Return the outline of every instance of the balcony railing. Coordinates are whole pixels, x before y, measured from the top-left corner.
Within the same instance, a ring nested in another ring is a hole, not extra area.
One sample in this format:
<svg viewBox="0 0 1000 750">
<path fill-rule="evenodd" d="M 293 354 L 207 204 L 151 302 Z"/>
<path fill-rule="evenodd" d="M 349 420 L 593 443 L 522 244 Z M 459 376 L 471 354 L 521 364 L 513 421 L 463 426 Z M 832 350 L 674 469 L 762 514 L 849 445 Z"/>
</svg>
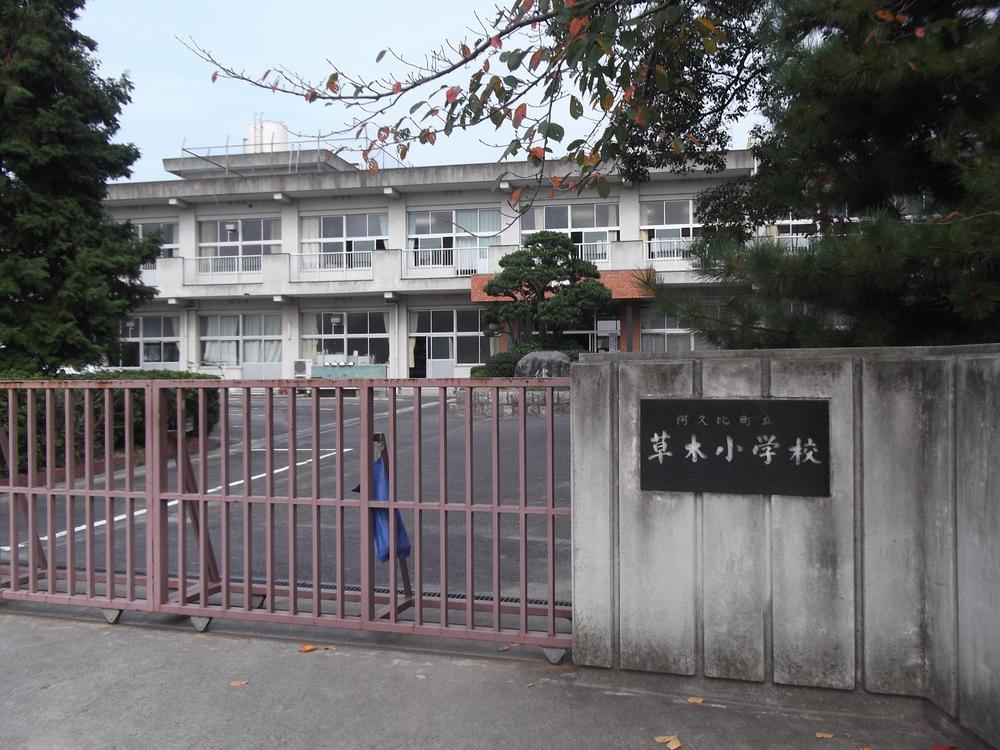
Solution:
<svg viewBox="0 0 1000 750">
<path fill-rule="evenodd" d="M 576 244 L 576 248 L 577 254 L 580 259 L 594 263 L 603 265 L 608 263 L 610 258 L 610 243 L 603 242 L 597 243 L 580 243 Z"/>
<path fill-rule="evenodd" d="M 157 276 L 156 272 L 157 266 L 157 261 L 153 260 L 142 264 L 140 269 L 141 271 L 140 276 L 142 283 L 148 286 L 157 286 Z"/>
<path fill-rule="evenodd" d="M 351 252 L 323 253 L 304 253 L 292 257 L 292 281 L 302 282 L 336 280 L 371 280 L 373 276 L 372 251 L 355 251 Z"/>
<path fill-rule="evenodd" d="M 402 278 L 436 278 L 467 277 L 485 270 L 480 262 L 479 248 L 443 248 L 439 249 L 408 249 L 402 251 Z"/>
<path fill-rule="evenodd" d="M 689 248 L 692 240 L 688 238 L 659 238 L 648 241 L 647 246 L 647 259 L 655 261 L 662 260 L 687 260 L 691 257 Z"/>
<path fill-rule="evenodd" d="M 213 256 L 185 259 L 185 284 L 213 284 L 258 283 L 262 281 L 262 255 L 237 255 L 235 256 Z"/>
</svg>

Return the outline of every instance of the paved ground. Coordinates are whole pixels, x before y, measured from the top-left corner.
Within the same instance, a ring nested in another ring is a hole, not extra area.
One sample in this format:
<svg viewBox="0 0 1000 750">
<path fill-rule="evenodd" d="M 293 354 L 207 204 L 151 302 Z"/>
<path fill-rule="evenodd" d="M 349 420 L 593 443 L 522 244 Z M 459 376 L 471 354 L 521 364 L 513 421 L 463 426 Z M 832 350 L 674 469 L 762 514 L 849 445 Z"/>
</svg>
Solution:
<svg viewBox="0 0 1000 750">
<path fill-rule="evenodd" d="M 925 718 L 923 701 L 847 695 L 828 691 L 763 687 L 548 665 L 530 648 L 448 655 L 391 646 L 339 640 L 337 631 L 272 629 L 256 635 L 220 627 L 200 636 L 178 620 L 135 616 L 126 624 L 108 626 L 89 610 L 67 610 L 0 602 L 0 707 L 0 746 L 7 748 L 310 748 L 572 748 L 662 748 L 653 737 L 677 734 L 685 750 L 812 749 L 930 750 L 936 746 L 976 747 L 967 740 L 938 730 Z M 305 641 L 319 645 L 315 653 L 298 653 Z M 692 695 L 705 698 L 699 706 L 686 701 Z M 832 739 L 817 739 L 816 732 L 832 733 Z M 230 681 L 248 681 L 232 688 Z"/>
</svg>

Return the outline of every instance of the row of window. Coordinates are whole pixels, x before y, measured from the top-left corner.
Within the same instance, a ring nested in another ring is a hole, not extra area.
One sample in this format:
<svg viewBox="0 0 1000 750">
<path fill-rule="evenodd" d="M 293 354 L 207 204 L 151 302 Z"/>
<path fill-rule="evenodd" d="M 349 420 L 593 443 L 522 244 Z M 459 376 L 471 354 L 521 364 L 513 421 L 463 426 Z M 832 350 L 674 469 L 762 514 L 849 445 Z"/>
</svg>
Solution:
<svg viewBox="0 0 1000 750">
<path fill-rule="evenodd" d="M 247 363 L 274 363 L 282 361 L 282 321 L 279 313 L 200 314 L 198 324 L 200 365 L 235 366 Z M 299 357 L 314 360 L 318 357 L 368 356 L 375 364 L 388 364 L 390 353 L 387 311 L 305 312 L 301 317 Z M 481 334 L 486 328 L 481 309 L 411 311 L 409 321 L 411 348 L 420 347 L 429 359 L 455 359 L 457 364 L 481 364 L 491 353 L 491 341 Z M 179 363 L 181 321 L 179 316 L 145 315 L 127 318 L 121 325 L 119 354 L 115 365 L 123 367 L 137 367 L 159 363 Z"/>
</svg>

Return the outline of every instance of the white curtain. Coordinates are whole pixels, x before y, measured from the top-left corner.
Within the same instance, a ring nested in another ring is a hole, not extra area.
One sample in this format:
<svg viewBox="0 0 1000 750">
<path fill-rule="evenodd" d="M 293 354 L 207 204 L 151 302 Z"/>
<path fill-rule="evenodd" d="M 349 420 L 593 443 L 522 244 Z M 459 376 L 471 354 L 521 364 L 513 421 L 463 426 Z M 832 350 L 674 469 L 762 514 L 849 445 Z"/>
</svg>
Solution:
<svg viewBox="0 0 1000 750">
<path fill-rule="evenodd" d="M 315 239 L 320 237 L 320 217 L 306 217 L 301 219 L 301 237 L 304 239 Z"/>
</svg>

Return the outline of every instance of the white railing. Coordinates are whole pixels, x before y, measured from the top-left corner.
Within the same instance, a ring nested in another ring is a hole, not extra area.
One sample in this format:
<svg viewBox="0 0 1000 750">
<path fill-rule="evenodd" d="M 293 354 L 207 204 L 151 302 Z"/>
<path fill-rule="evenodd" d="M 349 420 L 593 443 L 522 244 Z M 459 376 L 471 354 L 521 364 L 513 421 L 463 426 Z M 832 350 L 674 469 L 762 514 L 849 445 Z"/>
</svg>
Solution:
<svg viewBox="0 0 1000 750">
<path fill-rule="evenodd" d="M 596 243 L 580 243 L 576 244 L 576 249 L 578 257 L 583 260 L 598 264 L 604 264 L 608 263 L 610 257 L 609 246 L 610 243 L 604 242 Z"/>
<path fill-rule="evenodd" d="M 402 270 L 404 278 L 430 278 L 467 277 L 479 272 L 479 248 L 443 248 L 441 249 L 409 249 L 402 251 L 403 259 L 403 266 Z"/>
<path fill-rule="evenodd" d="M 795 253 L 809 248 L 813 237 L 805 235 L 780 235 L 774 240 L 788 252 Z"/>
<path fill-rule="evenodd" d="M 185 260 L 186 273 L 185 283 L 208 284 L 253 283 L 262 281 L 262 255 L 238 255 L 236 256 L 214 256 L 200 257 Z"/>
<path fill-rule="evenodd" d="M 142 283 L 148 286 L 157 286 L 157 275 L 156 271 L 157 267 L 157 262 L 154 260 L 141 264 L 140 270 L 140 278 Z"/>
<path fill-rule="evenodd" d="M 691 239 L 687 238 L 659 238 L 648 241 L 647 246 L 647 260 L 686 260 L 691 258 L 689 247 L 691 243 Z"/>
<path fill-rule="evenodd" d="M 371 251 L 356 251 L 352 252 L 322 253 L 305 253 L 294 256 L 292 281 L 353 280 L 371 280 L 373 276 Z"/>
</svg>

